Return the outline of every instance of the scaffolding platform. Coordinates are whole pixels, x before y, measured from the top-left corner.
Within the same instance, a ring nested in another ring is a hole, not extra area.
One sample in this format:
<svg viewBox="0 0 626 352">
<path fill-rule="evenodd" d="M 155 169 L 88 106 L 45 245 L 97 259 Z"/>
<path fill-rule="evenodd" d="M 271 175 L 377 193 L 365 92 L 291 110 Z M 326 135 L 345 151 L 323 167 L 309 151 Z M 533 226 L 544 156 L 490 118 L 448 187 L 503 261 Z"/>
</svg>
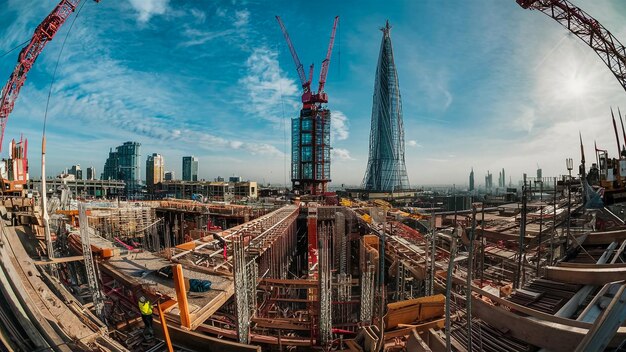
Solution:
<svg viewBox="0 0 626 352">
<path fill-rule="evenodd" d="M 149 252 L 140 252 L 121 257 L 114 257 L 99 263 L 99 268 L 108 275 L 131 288 L 139 287 L 150 292 L 158 292 L 166 296 L 175 302 L 177 298 L 173 280 L 157 273 L 159 269 L 173 265 L 170 261 Z M 232 277 L 202 273 L 183 265 L 185 280 L 192 279 L 208 280 L 212 283 L 210 291 L 200 293 L 187 292 L 187 297 L 190 313 L 191 326 L 192 330 L 217 311 L 234 293 L 234 282 Z M 173 304 L 166 311 L 166 315 L 169 320 L 180 323 L 180 314 L 177 304 Z"/>
</svg>

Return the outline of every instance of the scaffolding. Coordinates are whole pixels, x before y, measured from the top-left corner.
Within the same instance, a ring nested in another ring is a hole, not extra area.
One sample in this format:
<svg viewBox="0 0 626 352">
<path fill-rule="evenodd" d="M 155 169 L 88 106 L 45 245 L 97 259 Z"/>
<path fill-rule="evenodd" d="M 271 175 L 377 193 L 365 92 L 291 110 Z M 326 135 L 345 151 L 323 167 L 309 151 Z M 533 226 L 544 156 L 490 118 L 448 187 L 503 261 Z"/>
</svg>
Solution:
<svg viewBox="0 0 626 352">
<path fill-rule="evenodd" d="M 383 35 L 376 73 L 372 111 L 369 154 L 368 164 L 363 182 L 363 188 L 372 191 L 381 191 L 390 192 L 410 189 L 405 163 L 404 148 L 404 134 L 401 97 L 390 35 L 391 26 L 387 20 L 386 26 L 381 28 Z"/>
<path fill-rule="evenodd" d="M 368 325 L 372 323 L 373 313 L 374 287 L 375 265 L 369 264 L 366 270 L 363 274 L 361 280 L 361 300 L 360 319 L 363 324 Z"/>
<path fill-rule="evenodd" d="M 99 282 L 95 264 L 92 253 L 90 241 L 90 229 L 88 225 L 88 221 L 86 211 L 86 207 L 84 203 L 79 203 L 79 212 L 80 234 L 86 274 L 89 288 L 92 295 L 93 303 L 97 316 L 105 322 L 104 309 L 104 297 L 100 289 L 98 282 Z"/>
<path fill-rule="evenodd" d="M 237 235 L 233 240 L 234 272 L 234 286 L 236 303 L 237 317 L 237 329 L 239 342 L 244 343 L 249 343 L 250 323 L 256 309 L 256 285 L 258 277 L 258 269 L 255 260 L 248 261 L 246 254 L 244 239 L 243 235 Z"/>
<path fill-rule="evenodd" d="M 329 241 L 333 231 L 333 226 L 328 224 L 321 224 L 319 231 L 319 273 L 320 295 L 320 312 L 319 325 L 321 344 L 324 346 L 331 342 L 332 338 L 332 289 L 331 266 L 331 259 Z"/>
<path fill-rule="evenodd" d="M 161 250 L 163 245 L 167 245 L 167 240 L 164 244 L 157 233 L 162 232 L 163 223 L 161 219 L 156 219 L 155 208 L 144 206 L 119 206 L 108 208 L 92 208 L 89 217 L 89 226 L 94 229 L 98 235 L 111 241 L 116 242 L 125 247 L 129 245 L 133 247 L 140 245 L 143 248 L 157 251 Z"/>
</svg>

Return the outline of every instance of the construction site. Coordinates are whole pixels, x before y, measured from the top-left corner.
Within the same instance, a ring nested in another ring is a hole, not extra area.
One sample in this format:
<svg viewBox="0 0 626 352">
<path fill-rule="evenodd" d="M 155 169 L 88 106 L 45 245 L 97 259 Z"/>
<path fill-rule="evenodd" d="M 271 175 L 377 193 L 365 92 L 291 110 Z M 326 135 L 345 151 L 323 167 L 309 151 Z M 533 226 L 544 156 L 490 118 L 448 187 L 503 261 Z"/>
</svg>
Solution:
<svg viewBox="0 0 626 352">
<path fill-rule="evenodd" d="M 612 116 L 618 150 L 615 158 L 599 148 L 586 165 L 582 136 L 578 136 L 582 162 L 577 172 L 570 158 L 561 176 L 550 178 L 525 178 L 508 199 L 473 195 L 459 208 L 455 192 L 453 207 L 437 206 L 431 196 L 410 185 L 405 160 L 405 143 L 400 88 L 392 44 L 392 23 L 381 20 L 380 47 L 374 85 L 368 161 L 361 188 L 330 192 L 332 98 L 324 91 L 340 17 L 319 21 L 321 31 L 332 29 L 317 88 L 312 87 L 314 67 L 307 74 L 282 19 L 277 15 L 273 24 L 284 35 L 301 85 L 301 111 L 291 119 L 291 187 L 288 197 L 268 197 L 265 201 L 217 202 L 199 199 L 80 199 L 66 187 L 46 188 L 44 135 L 40 189 L 29 189 L 27 139 L 9 142 L 9 157 L 2 160 L 0 215 L 0 351 L 375 351 L 626 351 L 626 226 L 620 206 L 626 194 L 626 155 L 619 146 L 626 143 L 621 112 Z M 547 14 L 595 50 L 626 91 L 626 47 L 594 18 L 565 0 L 516 0 L 520 7 Z M 19 52 L 17 65 L 2 91 L 0 113 L 2 136 L 27 74 L 46 45 L 77 9 L 81 0 L 62 0 L 36 29 L 31 41 Z M 618 132 L 616 118 L 622 123 L 622 138 Z M 148 314 L 141 306 L 149 301 Z"/>
</svg>

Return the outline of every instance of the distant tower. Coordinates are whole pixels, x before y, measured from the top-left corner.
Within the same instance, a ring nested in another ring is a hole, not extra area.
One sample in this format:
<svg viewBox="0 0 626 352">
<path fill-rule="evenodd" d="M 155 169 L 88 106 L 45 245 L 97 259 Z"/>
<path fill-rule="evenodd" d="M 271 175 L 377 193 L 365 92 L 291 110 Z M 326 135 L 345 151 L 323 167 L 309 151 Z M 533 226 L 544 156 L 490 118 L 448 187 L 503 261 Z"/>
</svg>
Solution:
<svg viewBox="0 0 626 352">
<path fill-rule="evenodd" d="M 96 178 L 96 172 L 94 167 L 92 166 L 90 167 L 88 167 L 87 170 L 86 174 L 87 178 L 85 179 L 90 180 L 95 180 Z"/>
<path fill-rule="evenodd" d="M 473 191 L 474 189 L 474 174 L 473 169 L 472 167 L 469 177 L 469 191 Z"/>
<path fill-rule="evenodd" d="M 82 180 L 82 170 L 80 164 L 76 164 L 78 165 L 73 165 L 69 171 L 69 174 L 74 175 L 76 180 Z"/>
<path fill-rule="evenodd" d="M 397 73 L 394 61 L 393 52 L 390 34 L 391 27 L 388 20 L 385 27 L 381 28 L 383 35 L 375 78 L 371 125 L 369 155 L 368 165 L 363 182 L 363 187 L 368 190 L 377 191 L 385 191 L 404 190 L 410 188 L 405 162 L 404 149 L 404 133 L 401 98 Z"/>
<path fill-rule="evenodd" d="M 506 182 L 505 171 L 503 167 L 502 172 L 502 186 L 500 187 L 505 188 L 506 188 Z"/>
<path fill-rule="evenodd" d="M 194 156 L 184 156 L 182 160 L 182 181 L 198 181 L 198 174 L 199 164 L 198 159 Z"/>
<path fill-rule="evenodd" d="M 108 159 L 107 159 L 103 168 L 102 180 L 121 180 L 125 182 L 125 192 L 128 197 L 133 197 L 139 192 L 140 188 L 140 151 L 141 144 L 137 142 L 133 142 L 129 141 L 120 146 L 116 147 L 116 151 L 110 150 Z"/>
<path fill-rule="evenodd" d="M 485 188 L 487 189 L 491 189 L 492 187 L 493 182 L 492 184 L 493 179 L 492 177 L 493 175 L 489 172 L 491 171 L 487 171 L 487 175 L 485 177 Z"/>
<path fill-rule="evenodd" d="M 154 193 L 156 184 L 161 183 L 164 179 L 164 160 L 163 156 L 157 153 L 153 153 L 152 155 L 148 155 L 146 162 L 146 185 L 148 189 L 148 193 Z"/>
<path fill-rule="evenodd" d="M 536 172 L 537 178 L 537 179 L 541 179 L 542 177 L 542 169 L 540 168 L 538 168 Z"/>
</svg>

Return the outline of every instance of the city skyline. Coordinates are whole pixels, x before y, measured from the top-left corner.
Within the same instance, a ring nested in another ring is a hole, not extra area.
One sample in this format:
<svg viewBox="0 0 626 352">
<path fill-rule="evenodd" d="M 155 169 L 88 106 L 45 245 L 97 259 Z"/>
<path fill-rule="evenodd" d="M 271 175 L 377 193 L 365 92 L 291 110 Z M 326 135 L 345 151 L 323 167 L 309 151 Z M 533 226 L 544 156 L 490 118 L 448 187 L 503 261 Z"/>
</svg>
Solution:
<svg viewBox="0 0 626 352">
<path fill-rule="evenodd" d="M 53 89 L 48 124 L 48 169 L 58 171 L 71 164 L 103 166 L 109 146 L 136 139 L 146 152 L 163 154 L 170 170 L 182 170 L 181 157 L 192 154 L 200 159 L 199 177 L 209 179 L 234 173 L 249 179 L 280 183 L 289 178 L 289 122 L 299 111 L 297 75 L 274 16 L 280 13 L 304 62 L 319 62 L 323 56 L 334 14 L 342 16 L 326 88 L 331 98 L 333 147 L 331 185 L 359 184 L 367 166 L 369 119 L 381 24 L 387 18 L 393 23 L 395 58 L 403 91 L 407 167 L 410 185 L 467 184 L 467 171 L 473 165 L 477 174 L 504 167 L 515 183 L 523 173 L 534 174 L 536 164 L 544 165 L 543 174 L 552 176 L 566 174 L 564 158 L 579 159 L 576 134 L 581 129 L 587 155 L 593 155 L 593 140 L 602 148 L 614 146 L 608 107 L 623 104 L 623 90 L 595 53 L 546 16 L 530 16 L 514 2 L 483 1 L 479 4 L 462 2 L 396 2 L 382 9 L 323 1 L 329 15 L 313 23 L 302 21 L 303 5 L 282 1 L 266 4 L 220 2 L 196 4 L 176 4 L 167 0 L 86 3 L 69 35 Z M 47 92 L 67 26 L 37 60 L 6 127 L 7 140 L 23 132 L 30 140 L 30 175 L 40 176 L 39 145 Z M 10 1 L 0 2 L 1 29 L 0 52 L 5 53 L 29 36 L 54 2 Z M 585 9 L 625 42 L 626 25 L 620 14 L 626 12 L 626 5 L 616 0 L 585 4 Z M 9 76 L 17 51 L 0 59 L 0 75 Z M 414 22 L 414 13 L 420 13 L 424 21 Z M 160 36 L 161 27 L 175 28 Z"/>
</svg>

